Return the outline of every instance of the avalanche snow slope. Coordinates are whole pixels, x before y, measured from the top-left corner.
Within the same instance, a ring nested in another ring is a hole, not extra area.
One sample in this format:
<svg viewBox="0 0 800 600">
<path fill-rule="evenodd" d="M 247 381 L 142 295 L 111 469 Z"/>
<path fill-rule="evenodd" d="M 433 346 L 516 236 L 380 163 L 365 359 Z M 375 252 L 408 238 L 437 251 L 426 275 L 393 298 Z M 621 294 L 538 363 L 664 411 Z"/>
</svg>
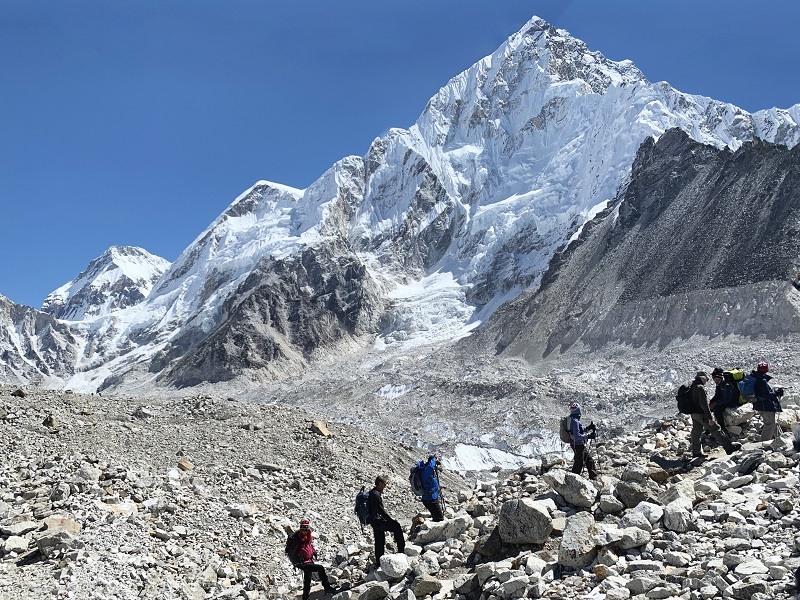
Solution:
<svg viewBox="0 0 800 600">
<path fill-rule="evenodd" d="M 459 325 L 481 319 L 522 290 L 536 285 L 556 251 L 589 219 L 609 204 L 628 177 L 636 150 L 643 140 L 677 126 L 702 143 L 734 149 L 756 137 L 791 147 L 798 142 L 800 107 L 749 114 L 730 104 L 678 92 L 666 83 L 650 83 L 630 61 L 613 62 L 535 17 L 491 55 L 453 79 L 431 99 L 416 124 L 407 130 L 395 129 L 373 143 L 365 158 L 345 157 L 305 191 L 262 182 L 244 194 L 189 247 L 134 312 L 117 318 L 117 326 L 96 325 L 77 378 L 69 383 L 80 390 L 161 377 L 160 385 L 195 385 L 211 355 L 196 355 L 205 340 L 216 334 L 213 362 L 223 365 L 230 356 L 234 369 L 212 369 L 206 381 L 279 377 L 305 367 L 317 356 L 356 346 L 378 330 L 386 341 L 406 343 L 460 335 Z M 296 321 L 257 317 L 281 290 L 294 290 L 307 305 L 322 291 L 327 298 L 313 310 L 303 312 L 338 328 L 332 335 L 293 325 Z M 297 285 L 291 268 L 269 272 L 263 266 L 274 263 L 302 265 L 302 254 L 322 250 L 324 268 L 331 268 L 333 285 Z M 251 291 L 261 285 L 249 276 L 272 280 L 271 291 L 253 298 L 247 311 L 237 312 L 240 285 Z M 250 320 L 242 346 L 255 350 L 263 340 L 269 350 L 252 362 L 242 358 L 240 320 Z M 364 284 L 340 290 L 351 264 Z M 354 296 L 364 299 L 354 314 L 340 299 Z M 406 284 L 433 295 L 409 294 Z M 335 298 L 334 308 L 325 310 L 328 298 Z M 285 321 L 289 329 L 274 326 Z"/>
</svg>

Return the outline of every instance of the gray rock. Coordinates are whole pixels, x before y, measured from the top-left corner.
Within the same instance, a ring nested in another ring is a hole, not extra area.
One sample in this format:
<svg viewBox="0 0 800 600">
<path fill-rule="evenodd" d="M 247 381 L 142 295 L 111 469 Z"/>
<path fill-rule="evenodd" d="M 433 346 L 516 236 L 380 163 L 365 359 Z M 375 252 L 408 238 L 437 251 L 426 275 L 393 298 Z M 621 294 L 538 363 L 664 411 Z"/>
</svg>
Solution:
<svg viewBox="0 0 800 600">
<path fill-rule="evenodd" d="M 661 584 L 661 580 L 654 577 L 640 577 L 642 576 L 631 579 L 627 584 L 627 588 L 633 595 L 642 595 L 655 588 Z"/>
<path fill-rule="evenodd" d="M 664 506 L 664 526 L 666 529 L 680 533 L 685 533 L 694 527 L 694 520 L 692 516 L 691 503 L 686 499 L 680 498 Z"/>
<path fill-rule="evenodd" d="M 21 536 L 32 531 L 34 531 L 39 528 L 40 524 L 34 521 L 25 520 L 7 524 L 0 525 L 0 533 L 4 536 Z"/>
<path fill-rule="evenodd" d="M 456 538 L 466 532 L 473 525 L 473 519 L 468 515 L 462 515 L 451 519 L 447 519 L 441 522 L 425 521 L 414 539 L 415 543 L 424 545 L 425 544 Z"/>
<path fill-rule="evenodd" d="M 590 508 L 595 502 L 599 494 L 597 489 L 591 481 L 579 475 L 559 469 L 554 469 L 543 476 L 544 480 L 548 482 L 556 492 L 563 496 L 566 501 L 572 505 L 581 508 Z"/>
<path fill-rule="evenodd" d="M 380 557 L 380 568 L 390 580 L 397 580 L 403 578 L 410 568 L 407 557 L 403 554 L 396 553 L 394 554 L 387 554 Z"/>
<path fill-rule="evenodd" d="M 10 535 L 5 541 L 3 549 L 5 553 L 9 553 L 13 552 L 18 553 L 23 553 L 28 549 L 29 543 L 28 539 L 24 537 L 14 535 Z"/>
<path fill-rule="evenodd" d="M 547 540 L 553 528 L 551 515 L 541 504 L 526 498 L 518 500 L 510 500 L 502 504 L 499 517 L 498 528 L 500 537 L 505 544 L 541 544 Z"/>
<path fill-rule="evenodd" d="M 411 585 L 411 589 L 417 597 L 423 597 L 429 595 L 435 595 L 442 589 L 443 585 L 441 581 L 431 575 L 422 575 L 414 579 Z"/>
<path fill-rule="evenodd" d="M 529 581 L 527 576 L 516 576 L 509 579 L 501 584 L 499 588 L 497 589 L 496 594 L 507 600 L 526 598 Z"/>
<path fill-rule="evenodd" d="M 599 530 L 591 514 L 587 512 L 579 512 L 567 519 L 567 525 L 561 540 L 558 555 L 558 562 L 567 567 L 576 569 L 586 567 L 593 562 L 597 554 L 597 549 L 593 540 Z"/>
</svg>

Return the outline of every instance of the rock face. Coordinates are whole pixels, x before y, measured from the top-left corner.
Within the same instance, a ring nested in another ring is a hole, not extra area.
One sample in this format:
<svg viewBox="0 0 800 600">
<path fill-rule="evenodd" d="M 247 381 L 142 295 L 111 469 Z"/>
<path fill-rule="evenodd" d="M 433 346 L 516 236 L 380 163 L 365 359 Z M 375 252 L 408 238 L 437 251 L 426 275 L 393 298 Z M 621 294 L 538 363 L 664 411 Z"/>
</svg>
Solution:
<svg viewBox="0 0 800 600">
<path fill-rule="evenodd" d="M 221 308 L 220 324 L 208 334 L 188 326 L 151 362 L 150 369 L 162 382 L 179 387 L 193 386 L 205 382 L 227 381 L 237 376 L 269 379 L 300 371 L 320 353 L 329 353 L 355 346 L 360 338 L 374 331 L 382 314 L 383 304 L 374 282 L 357 256 L 331 246 L 305 249 L 300 256 L 280 261 L 264 259 Z M 103 385 L 113 385 L 117 380 L 112 380 Z"/>
<path fill-rule="evenodd" d="M 313 416 L 296 410 L 200 395 L 167 400 L 57 394 L 32 388 L 24 399 L 9 395 L 13 388 L 0 388 L 0 405 L 7 411 L 0 421 L 0 433 L 5 441 L 0 469 L 0 596 L 25 600 L 79 596 L 88 588 L 108 598 L 235 598 L 285 600 L 298 597 L 302 581 L 282 552 L 287 535 L 304 515 L 310 518 L 319 555 L 334 585 L 343 589 L 334 599 L 396 598 L 487 599 L 604 597 L 788 599 L 793 591 L 793 572 L 800 564 L 800 509 L 796 494 L 800 456 L 788 427 L 799 420 L 800 406 L 788 402 L 780 418 L 784 435 L 769 443 L 756 442 L 761 424 L 756 414 L 740 430 L 744 449 L 728 457 L 719 448 L 706 448 L 709 458 L 703 465 L 679 460 L 688 447 L 689 418 L 662 419 L 637 432 L 608 438 L 594 450 L 602 466 L 599 480 L 585 482 L 597 489 L 597 500 L 586 508 L 554 489 L 568 478 L 553 459 L 514 470 L 483 473 L 472 484 L 451 472 L 442 473 L 449 498 L 444 522 L 424 523 L 417 536 L 410 535 L 403 554 L 386 553 L 375 569 L 370 530 L 362 532 L 352 512 L 351 497 L 360 483 L 383 471 L 391 477 L 383 502 L 408 533 L 409 517 L 420 519 L 418 502 L 404 487 L 407 469 L 416 459 L 410 450 L 343 424 L 331 424 L 329 438 L 312 432 Z M 625 509 L 617 494 L 625 481 L 650 489 L 653 499 Z M 57 414 L 62 426 L 55 434 L 39 424 L 43 414 Z M 762 459 L 755 469 L 743 468 L 754 454 Z M 248 429 L 241 425 L 259 421 L 264 428 Z"/>
<path fill-rule="evenodd" d="M 553 261 L 537 292 L 522 296 L 499 311 L 485 332 L 501 351 L 533 360 L 570 349 L 596 350 L 610 343 L 664 346 L 674 340 L 695 335 L 711 338 L 721 335 L 778 338 L 800 332 L 797 292 L 790 283 L 800 252 L 800 194 L 800 151 L 757 141 L 746 143 L 735 152 L 697 144 L 681 131 L 675 130 L 642 145 L 633 166 L 631 180 L 618 202 L 586 226 L 579 239 Z"/>
<path fill-rule="evenodd" d="M 36 382 L 47 376 L 70 376 L 78 359 L 79 334 L 70 325 L 51 316 L 26 306 L 15 304 L 0 294 L 0 379 L 5 381 Z"/>
</svg>

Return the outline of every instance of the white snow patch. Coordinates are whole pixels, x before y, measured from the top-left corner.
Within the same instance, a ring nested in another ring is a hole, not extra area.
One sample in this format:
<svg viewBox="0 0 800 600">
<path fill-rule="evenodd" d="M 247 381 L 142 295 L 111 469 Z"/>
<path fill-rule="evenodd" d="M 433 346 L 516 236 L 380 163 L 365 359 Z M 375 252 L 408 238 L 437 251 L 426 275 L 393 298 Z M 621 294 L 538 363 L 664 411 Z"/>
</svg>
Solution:
<svg viewBox="0 0 800 600">
<path fill-rule="evenodd" d="M 443 458 L 442 462 L 446 468 L 458 471 L 474 471 L 489 470 L 496 467 L 514 469 L 531 462 L 531 459 L 494 448 L 486 448 L 464 444 L 456 444 L 453 457 Z"/>
<path fill-rule="evenodd" d="M 387 399 L 395 399 L 403 396 L 412 390 L 414 386 L 408 385 L 387 384 L 383 386 L 378 390 L 377 395 Z"/>
</svg>

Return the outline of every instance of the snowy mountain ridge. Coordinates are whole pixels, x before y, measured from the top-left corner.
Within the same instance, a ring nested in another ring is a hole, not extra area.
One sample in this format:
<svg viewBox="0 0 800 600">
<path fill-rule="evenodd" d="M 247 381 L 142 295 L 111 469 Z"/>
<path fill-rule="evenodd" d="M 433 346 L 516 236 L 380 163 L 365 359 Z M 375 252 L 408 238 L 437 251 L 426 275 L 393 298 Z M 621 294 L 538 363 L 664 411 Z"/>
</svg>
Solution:
<svg viewBox="0 0 800 600">
<path fill-rule="evenodd" d="M 170 262 L 160 257 L 151 254 L 142 248 L 125 246 L 112 246 L 101 256 L 91 261 L 86 270 L 79 274 L 77 278 L 65 284 L 47 296 L 41 310 L 62 320 L 79 321 L 88 318 L 105 316 L 117 310 L 138 304 L 148 296 L 155 282 L 170 267 Z"/>
<path fill-rule="evenodd" d="M 115 310 L 80 307 L 65 314 L 97 317 L 94 322 L 75 323 L 76 335 L 82 339 L 78 362 L 61 370 L 73 389 L 92 390 L 127 378 L 154 380 L 167 361 L 198 349 L 207 337 L 229 327 L 218 361 L 237 340 L 231 302 L 243 288 L 254 289 L 253 274 L 278 287 L 293 279 L 287 290 L 301 298 L 311 290 L 337 301 L 343 299 L 341 277 L 331 277 L 322 265 L 366 271 L 365 286 L 379 291 L 386 305 L 367 300 L 359 310 L 385 311 L 376 330 L 378 348 L 441 341 L 460 336 L 520 292 L 538 285 L 554 254 L 578 234 L 584 225 L 618 195 L 630 176 L 631 166 L 640 144 L 677 126 L 698 142 L 733 149 L 756 137 L 791 147 L 800 140 L 800 105 L 750 114 L 730 104 L 677 91 L 665 82 L 650 83 L 631 61 L 614 62 L 536 16 L 491 55 L 452 79 L 430 100 L 416 123 L 408 129 L 393 129 L 373 143 L 364 157 L 344 157 L 304 191 L 261 180 L 237 198 L 169 267 L 142 301 Z M 264 330 L 257 334 L 281 340 L 273 360 L 288 360 L 286 347 L 304 348 L 309 326 L 280 316 L 291 313 L 293 298 L 279 300 L 268 294 L 270 319 L 261 314 Z M 267 308 L 249 307 L 248 319 Z M 65 293 L 62 287 L 53 294 L 52 305 Z M 278 269 L 261 274 L 266 263 Z M 297 267 L 303 272 L 299 280 L 292 275 Z M 376 322 L 372 315 L 361 322 Z"/>
</svg>

